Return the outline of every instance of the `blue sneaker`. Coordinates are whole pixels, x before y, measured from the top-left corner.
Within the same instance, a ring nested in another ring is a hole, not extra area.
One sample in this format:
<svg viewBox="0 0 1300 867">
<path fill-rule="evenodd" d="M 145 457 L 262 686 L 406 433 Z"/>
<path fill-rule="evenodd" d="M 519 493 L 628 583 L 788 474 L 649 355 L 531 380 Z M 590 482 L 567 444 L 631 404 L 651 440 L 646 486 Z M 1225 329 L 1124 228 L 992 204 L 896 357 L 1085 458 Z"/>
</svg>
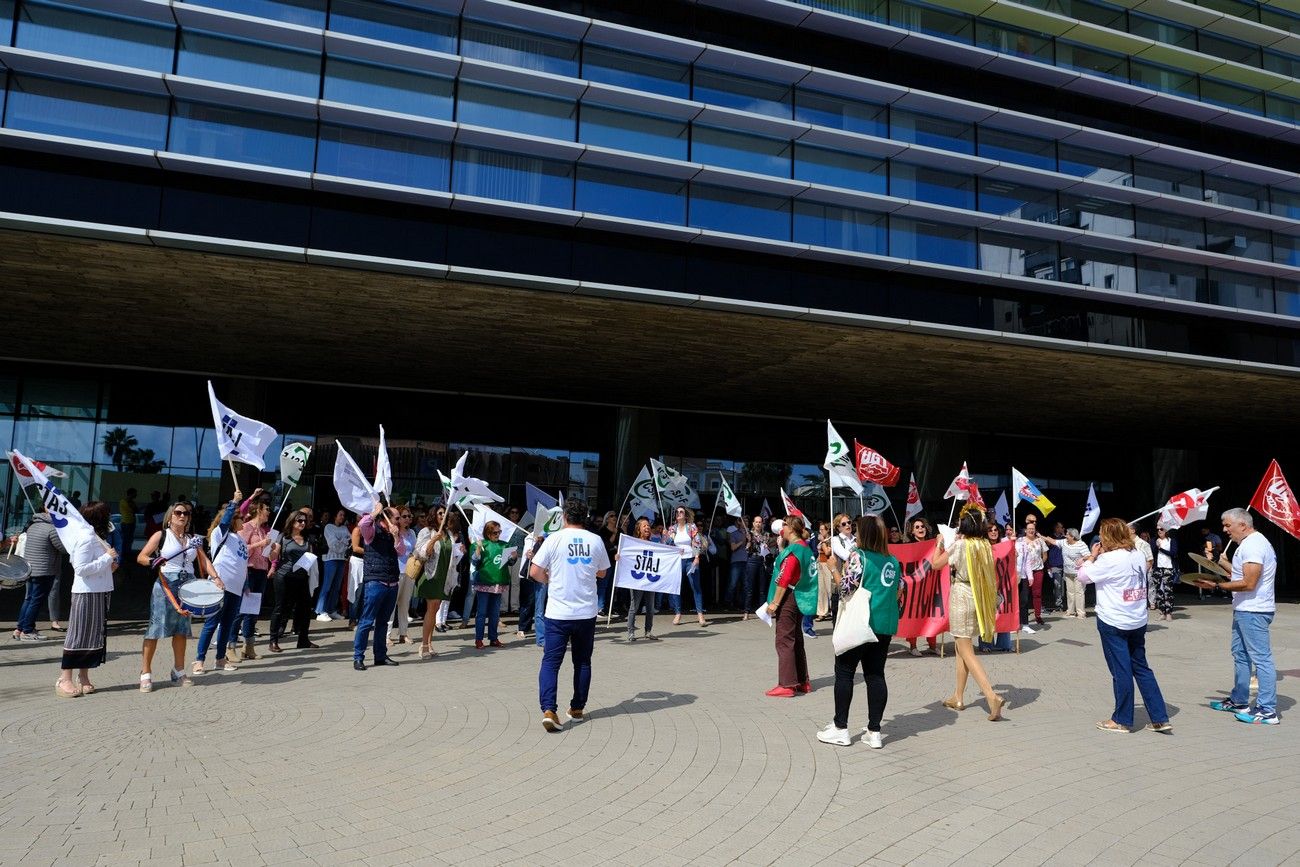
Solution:
<svg viewBox="0 0 1300 867">
<path fill-rule="evenodd" d="M 1229 712 L 1234 714 L 1248 712 L 1250 708 L 1248 704 L 1244 705 L 1239 705 L 1228 699 L 1211 701 L 1209 705 L 1213 710 L 1220 711 Z"/>
<path fill-rule="evenodd" d="M 1234 717 L 1240 722 L 1258 725 L 1276 725 L 1280 724 L 1280 718 L 1276 711 L 1271 711 L 1267 713 L 1253 712 L 1237 712 Z"/>
</svg>

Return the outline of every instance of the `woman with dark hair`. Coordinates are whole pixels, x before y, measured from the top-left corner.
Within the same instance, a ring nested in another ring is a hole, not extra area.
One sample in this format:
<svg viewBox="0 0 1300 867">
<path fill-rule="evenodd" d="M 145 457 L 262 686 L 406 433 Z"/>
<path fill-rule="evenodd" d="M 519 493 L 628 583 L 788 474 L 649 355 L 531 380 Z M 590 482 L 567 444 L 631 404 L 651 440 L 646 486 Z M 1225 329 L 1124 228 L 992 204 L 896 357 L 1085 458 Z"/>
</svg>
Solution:
<svg viewBox="0 0 1300 867">
<path fill-rule="evenodd" d="M 338 610 L 340 601 L 340 592 L 351 546 L 350 531 L 347 526 L 347 510 L 340 509 L 332 516 L 327 512 L 323 513 L 324 519 L 323 534 L 327 548 L 323 561 L 323 573 L 321 586 L 316 607 L 318 621 L 329 621 L 343 618 Z"/>
<path fill-rule="evenodd" d="M 269 650 L 274 653 L 282 652 L 280 642 L 291 615 L 297 638 L 296 647 L 300 649 L 318 648 L 309 640 L 309 627 L 311 620 L 311 595 L 308 569 L 299 567 L 298 563 L 305 554 L 310 553 L 311 541 L 306 532 L 309 516 L 300 510 L 290 515 L 283 527 L 282 535 L 272 549 L 271 559 L 278 564 L 272 578 L 275 596 L 275 603 L 270 624 Z"/>
<path fill-rule="evenodd" d="M 1157 526 L 1157 537 L 1151 545 L 1154 555 L 1154 562 L 1152 570 L 1152 584 L 1154 591 L 1154 607 L 1159 610 L 1163 621 L 1172 621 L 1174 586 L 1178 579 L 1177 567 L 1179 548 L 1177 541 L 1166 528 Z"/>
<path fill-rule="evenodd" d="M 831 724 L 817 735 L 820 742 L 843 746 L 849 746 L 848 716 L 853 694 L 853 684 L 858 668 L 862 670 L 868 696 L 868 724 L 865 729 L 867 745 L 875 750 L 883 746 L 880 726 L 888 696 L 884 670 L 890 642 L 898 624 L 901 568 L 897 559 L 888 552 L 887 530 L 880 516 L 861 516 L 857 522 L 857 547 L 851 554 L 839 579 L 841 604 L 847 605 L 853 594 L 861 589 L 870 594 L 870 628 L 877 638 L 835 656 L 835 715 Z"/>
<path fill-rule="evenodd" d="M 742 621 L 748 621 L 756 607 L 755 601 L 759 596 L 763 576 L 770 553 L 769 536 L 764 524 L 764 519 L 760 514 L 752 517 L 751 526 L 744 549 L 745 559 L 743 615 Z M 651 539 L 655 542 L 653 525 Z"/>
<path fill-rule="evenodd" d="M 237 671 L 237 666 L 228 659 L 228 650 L 233 634 L 232 627 L 241 607 L 248 569 L 249 549 L 239 534 L 243 520 L 236 509 L 243 495 L 237 490 L 232 500 L 213 522 L 209 530 L 209 548 L 214 566 L 221 577 L 224 588 L 222 607 L 218 614 L 208 617 L 201 628 L 192 674 L 203 674 L 207 652 L 214 635 L 217 639 L 216 666 L 218 670 Z M 263 545 L 269 545 L 271 540 L 264 540 Z"/>
<path fill-rule="evenodd" d="M 807 541 L 807 531 L 801 516 L 789 516 L 781 524 L 779 532 L 787 544 L 777 557 L 773 567 L 766 614 L 774 619 L 775 644 L 778 661 L 778 684 L 765 694 L 770 697 L 792 697 L 798 693 L 812 692 L 804 646 L 802 627 L 803 612 L 815 612 L 818 584 L 813 555 Z"/>
<path fill-rule="evenodd" d="M 991 643 L 986 641 L 981 637 L 976 646 L 977 652 L 1009 652 L 1013 649 L 1010 632 L 997 632 L 995 642 Z M 991 546 L 998 544 L 1002 541 L 1002 531 L 996 520 L 991 519 L 986 522 L 985 534 Z"/>
<path fill-rule="evenodd" d="M 484 525 L 482 538 L 476 543 L 472 557 L 472 562 L 476 568 L 474 588 L 477 594 L 477 606 L 475 628 L 475 649 L 484 648 L 485 627 L 490 646 L 502 648 L 498 633 L 501 597 L 503 593 L 508 593 L 510 581 L 509 563 L 518 555 L 518 551 L 501 540 L 501 525 L 496 521 L 487 521 Z"/>
<path fill-rule="evenodd" d="M 113 588 L 113 573 L 119 566 L 119 556 L 107 540 L 110 534 L 109 511 L 106 503 L 91 500 L 80 511 L 95 533 L 79 541 L 68 554 L 74 573 L 71 601 L 60 676 L 54 689 L 61 698 L 93 694 L 95 687 L 90 681 L 89 670 L 106 661 L 106 632 L 107 612 Z M 78 671 L 78 683 L 73 682 L 73 670 Z"/>
<path fill-rule="evenodd" d="M 935 539 L 936 532 L 933 526 L 927 519 L 918 517 L 908 524 L 907 542 L 923 542 Z M 924 653 L 917 648 L 917 639 L 913 637 L 908 639 L 909 653 L 913 656 L 919 657 Z M 927 652 L 933 654 L 937 653 L 937 640 L 933 637 L 927 637 Z"/>
<path fill-rule="evenodd" d="M 175 659 L 169 680 L 182 686 L 192 686 L 192 681 L 183 669 L 187 640 L 191 635 L 191 619 L 180 607 L 176 595 L 181 585 L 201 574 L 208 575 L 221 587 L 220 577 L 202 548 L 201 539 L 190 534 L 192 507 L 188 501 L 178 500 L 167 510 L 165 527 L 151 536 L 136 558 L 139 564 L 158 571 L 151 594 L 150 616 L 142 647 L 142 668 L 140 676 L 140 692 L 152 692 L 151 664 L 159 639 L 170 638 Z"/>
<path fill-rule="evenodd" d="M 968 676 L 972 676 L 984 694 L 988 703 L 990 721 L 999 721 L 1007 700 L 995 692 L 972 646 L 972 639 L 977 635 L 990 642 L 994 635 L 996 610 L 996 577 L 990 545 L 987 538 L 984 513 L 971 503 L 962 509 L 957 538 L 949 549 L 937 551 L 922 567 L 932 570 L 950 566 L 949 620 L 955 646 L 956 688 L 952 697 L 943 699 L 944 706 L 957 711 L 964 709 L 964 692 Z"/>
<path fill-rule="evenodd" d="M 426 608 L 422 621 L 422 641 L 419 653 L 420 660 L 436 656 L 431 647 L 431 637 L 435 628 L 444 633 L 450 598 L 458 580 L 458 565 L 464 554 L 464 546 L 456 541 L 455 534 L 458 528 L 459 515 L 447 514 L 444 506 L 428 512 L 426 520 L 427 526 L 421 530 L 416 542 L 416 552 L 424 561 L 424 569 L 415 586 L 415 597 L 425 600 Z"/>
</svg>

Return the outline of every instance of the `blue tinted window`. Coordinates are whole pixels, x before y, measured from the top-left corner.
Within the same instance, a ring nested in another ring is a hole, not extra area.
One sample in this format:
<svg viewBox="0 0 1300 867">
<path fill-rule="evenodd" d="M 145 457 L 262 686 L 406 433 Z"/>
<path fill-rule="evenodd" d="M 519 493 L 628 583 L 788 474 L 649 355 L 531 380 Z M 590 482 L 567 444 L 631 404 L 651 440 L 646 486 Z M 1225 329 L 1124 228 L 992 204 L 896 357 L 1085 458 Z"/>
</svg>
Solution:
<svg viewBox="0 0 1300 867">
<path fill-rule="evenodd" d="M 374 181 L 381 183 L 447 191 L 449 183 L 450 157 L 448 145 L 438 142 L 355 128 L 326 125 L 321 128 L 316 168 L 317 173 Z"/>
<path fill-rule="evenodd" d="M 1123 80 L 1128 78 L 1127 57 L 1121 54 L 1103 51 L 1087 46 L 1057 39 L 1057 65 L 1074 69 L 1087 73 Z"/>
<path fill-rule="evenodd" d="M 318 54 L 281 48 L 258 42 L 225 38 L 192 31 L 183 31 L 177 69 L 179 75 L 313 98 L 318 98 L 320 87 L 320 58 Z"/>
<path fill-rule="evenodd" d="M 691 187 L 690 225 L 697 228 L 788 241 L 791 236 L 791 212 L 789 198 L 737 191 L 693 183 Z"/>
<path fill-rule="evenodd" d="M 1274 281 L 1275 299 L 1276 312 L 1293 316 L 1300 316 L 1300 282 L 1288 281 L 1279 279 Z M 1300 361 L 1299 356 L 1296 361 Z"/>
<path fill-rule="evenodd" d="M 887 191 L 887 175 L 884 161 L 875 158 L 812 146 L 796 144 L 794 148 L 794 178 L 808 182 L 885 195 Z"/>
<path fill-rule="evenodd" d="M 975 150 L 973 124 L 896 109 L 891 115 L 891 137 L 898 140 L 951 151 L 973 154 Z"/>
<path fill-rule="evenodd" d="M 451 79 L 404 70 L 331 57 L 327 59 L 324 99 L 431 118 L 451 120 L 453 112 L 453 85 Z"/>
<path fill-rule="evenodd" d="M 464 123 L 571 141 L 575 139 L 575 121 L 576 105 L 574 101 L 536 94 L 487 86 L 462 80 L 459 92 L 457 120 Z"/>
<path fill-rule="evenodd" d="M 337 32 L 452 54 L 457 53 L 457 19 L 422 9 L 407 8 L 375 0 L 332 0 L 328 28 Z"/>
<path fill-rule="evenodd" d="M 1264 96 L 1261 91 L 1244 88 L 1202 76 L 1200 83 L 1200 97 L 1202 101 L 1256 114 L 1264 114 Z"/>
<path fill-rule="evenodd" d="M 789 177 L 791 172 L 791 143 L 787 140 L 733 132 L 716 128 L 696 125 L 693 132 L 691 157 L 694 162 L 763 174 Z"/>
<path fill-rule="evenodd" d="M 1132 185 L 1138 188 L 1180 196 L 1199 200 L 1203 199 L 1203 185 L 1202 174 L 1199 170 L 1145 160 L 1135 159 Z"/>
<path fill-rule="evenodd" d="M 1004 181 L 981 178 L 979 182 L 979 211 L 1030 220 L 1057 223 L 1056 198 L 1055 191 L 1039 189 Z"/>
<path fill-rule="evenodd" d="M 1059 281 L 1128 293 L 1136 293 L 1136 279 L 1133 255 L 1105 250 L 1088 249 L 1068 244 L 1062 244 L 1060 251 Z"/>
<path fill-rule="evenodd" d="M 996 160 L 1020 164 L 1052 171 L 1056 169 L 1056 144 L 1054 140 L 1035 137 L 982 126 L 978 133 L 979 142 L 978 155 Z"/>
<path fill-rule="evenodd" d="M 1273 214 L 1293 219 L 1300 219 L 1300 192 L 1278 188 L 1271 188 L 1271 210 Z"/>
<path fill-rule="evenodd" d="M 315 152 L 315 123 L 311 121 L 178 100 L 172 126 L 169 150 L 198 156 L 264 165 L 308 172 L 312 170 Z"/>
<path fill-rule="evenodd" d="M 171 72 L 174 52 L 174 28 L 126 18 L 73 10 L 62 6 L 29 2 L 23 5 L 17 28 L 16 46 L 20 48 L 163 72 Z M 9 17 L 0 17 L 6 44 L 9 31 Z"/>
<path fill-rule="evenodd" d="M 869 135 L 888 137 L 887 110 L 885 106 L 814 91 L 797 89 L 795 101 L 795 118 L 802 122 Z"/>
<path fill-rule="evenodd" d="M 991 232 L 979 232 L 979 266 L 981 270 L 1022 277 L 1038 279 L 1055 279 L 1058 260 L 1057 244 L 1053 241 Z"/>
<path fill-rule="evenodd" d="M 1206 301 L 1205 292 L 1206 269 L 1201 266 L 1138 257 L 1136 261 L 1137 291 L 1141 294 L 1192 301 Z"/>
<path fill-rule="evenodd" d="M 1274 261 L 1283 264 L 1294 266 L 1300 266 L 1300 237 L 1275 233 L 1273 239 Z"/>
<path fill-rule="evenodd" d="M 577 176 L 577 197 L 576 210 L 669 224 L 682 225 L 686 219 L 685 183 L 681 181 L 657 178 L 602 169 L 580 167 Z"/>
<path fill-rule="evenodd" d="M 892 196 L 971 210 L 975 210 L 975 188 L 974 177 L 910 164 L 894 162 L 891 166 L 890 192 Z"/>
<path fill-rule="evenodd" d="M 685 122 L 674 119 L 649 116 L 584 104 L 580 116 L 580 140 L 586 144 L 680 160 L 688 159 L 688 127 Z"/>
<path fill-rule="evenodd" d="M 756 113 L 786 118 L 791 117 L 791 88 L 786 85 L 744 77 L 697 67 L 694 76 L 694 100 Z"/>
<path fill-rule="evenodd" d="M 977 261 L 976 254 L 975 233 L 972 229 L 904 218 L 895 217 L 890 219 L 890 242 L 889 253 L 891 257 L 917 260 L 970 268 L 975 268 Z"/>
<path fill-rule="evenodd" d="M 12 76 L 4 126 L 9 128 L 145 148 L 164 148 L 166 143 L 168 101 L 166 97 L 115 90 L 23 75 Z"/>
<path fill-rule="evenodd" d="M 1275 304 L 1271 280 L 1264 276 L 1244 274 L 1210 269 L 1209 274 L 1209 302 L 1223 306 L 1262 311 L 1273 312 Z"/>
<path fill-rule="evenodd" d="M 1057 222 L 1064 226 L 1126 237 L 1133 237 L 1135 230 L 1134 207 L 1130 204 L 1088 197 L 1084 197 L 1062 192 L 1059 197 L 1059 214 Z"/>
<path fill-rule="evenodd" d="M 1270 261 L 1273 257 L 1273 248 L 1268 231 L 1254 227 L 1210 220 L 1205 223 L 1205 232 L 1204 248 L 1212 252 L 1264 261 Z M 1284 236 L 1278 235 L 1279 241 Z"/>
<path fill-rule="evenodd" d="M 578 42 L 537 33 L 468 20 L 463 23 L 461 38 L 461 51 L 466 56 L 501 64 L 566 76 L 576 76 L 578 72 Z"/>
<path fill-rule="evenodd" d="M 582 52 L 582 77 L 590 80 L 627 88 L 688 99 L 690 90 L 690 69 L 688 64 L 672 62 L 595 45 L 586 45 Z"/>
<path fill-rule="evenodd" d="M 1214 175 L 1207 173 L 1204 178 L 1206 200 L 1214 203 L 1247 210 L 1266 211 L 1268 207 L 1268 186 L 1259 183 Z"/>
<path fill-rule="evenodd" d="M 1127 186 L 1132 185 L 1133 160 L 1129 155 L 1110 153 L 1061 143 L 1058 148 L 1060 172 L 1106 183 L 1113 183 Z"/>
<path fill-rule="evenodd" d="M 326 18 L 326 0 L 202 0 L 203 5 L 243 14 L 317 28 L 324 27 Z"/>
<path fill-rule="evenodd" d="M 453 193 L 566 209 L 573 207 L 573 164 L 474 148 L 457 148 L 453 176 Z"/>
<path fill-rule="evenodd" d="M 1045 35 L 978 19 L 975 23 L 975 45 L 995 51 L 1035 59 L 1048 64 L 1054 64 L 1054 47 L 1052 39 Z"/>
<path fill-rule="evenodd" d="M 798 243 L 883 255 L 887 253 L 886 216 L 882 214 L 818 203 L 797 200 L 794 209 L 794 241 Z"/>
</svg>

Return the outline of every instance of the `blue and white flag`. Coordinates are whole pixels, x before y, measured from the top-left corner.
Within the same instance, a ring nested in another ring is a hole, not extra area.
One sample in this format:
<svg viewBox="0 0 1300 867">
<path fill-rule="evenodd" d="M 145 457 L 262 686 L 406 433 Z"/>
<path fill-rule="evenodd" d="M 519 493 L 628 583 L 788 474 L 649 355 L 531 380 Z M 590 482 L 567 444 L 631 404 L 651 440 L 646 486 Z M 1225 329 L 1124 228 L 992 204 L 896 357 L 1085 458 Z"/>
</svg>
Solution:
<svg viewBox="0 0 1300 867">
<path fill-rule="evenodd" d="M 227 407 L 217 399 L 212 384 L 208 381 L 208 389 L 221 460 L 229 460 L 243 463 L 265 470 L 263 455 L 266 449 L 278 436 L 276 430 L 263 422 L 242 416 Z"/>
<path fill-rule="evenodd" d="M 682 553 L 677 547 L 641 540 L 621 533 L 615 570 L 614 587 L 642 591 L 675 594 L 680 593 Z"/>
<path fill-rule="evenodd" d="M 391 465 L 386 445 L 386 436 L 382 423 L 379 427 L 379 444 L 376 465 L 376 473 L 373 487 L 376 493 L 381 494 L 386 502 L 391 500 L 393 484 Z"/>
<path fill-rule="evenodd" d="M 1000 494 L 999 498 L 994 508 L 994 516 L 1000 526 L 1004 526 L 1012 522 L 1012 517 L 1005 489 Z"/>
<path fill-rule="evenodd" d="M 1083 519 L 1080 529 L 1081 536 L 1085 536 L 1093 532 L 1100 518 L 1100 508 L 1095 491 L 1095 486 L 1090 482 L 1089 491 Z"/>
<path fill-rule="evenodd" d="M 525 491 L 526 497 L 526 501 L 525 514 L 530 514 L 534 512 L 538 504 L 542 504 L 548 509 L 556 508 L 558 501 L 553 497 L 531 483 L 526 483 Z"/>
<path fill-rule="evenodd" d="M 52 483 L 36 462 L 14 450 L 8 454 L 19 475 L 29 480 L 23 486 L 34 485 L 39 488 L 38 495 L 64 548 L 70 552 L 80 545 L 95 537 L 93 528 L 63 492 Z"/>
</svg>

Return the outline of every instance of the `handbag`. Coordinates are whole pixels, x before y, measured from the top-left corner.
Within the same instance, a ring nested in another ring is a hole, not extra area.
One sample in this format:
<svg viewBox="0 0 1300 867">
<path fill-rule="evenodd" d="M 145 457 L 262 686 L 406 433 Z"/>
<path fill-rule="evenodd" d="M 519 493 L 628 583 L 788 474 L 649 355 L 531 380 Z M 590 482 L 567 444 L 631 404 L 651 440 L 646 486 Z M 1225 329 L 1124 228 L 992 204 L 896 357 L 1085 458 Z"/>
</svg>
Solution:
<svg viewBox="0 0 1300 867">
<path fill-rule="evenodd" d="M 837 656 L 849 650 L 867 643 L 873 643 L 878 640 L 870 625 L 871 603 L 871 592 L 861 585 L 842 607 L 835 625 L 832 638 L 834 652 Z"/>
<path fill-rule="evenodd" d="M 426 561 L 413 554 L 407 559 L 405 566 L 404 573 L 407 578 L 414 580 L 418 580 L 423 574 Z"/>
</svg>

